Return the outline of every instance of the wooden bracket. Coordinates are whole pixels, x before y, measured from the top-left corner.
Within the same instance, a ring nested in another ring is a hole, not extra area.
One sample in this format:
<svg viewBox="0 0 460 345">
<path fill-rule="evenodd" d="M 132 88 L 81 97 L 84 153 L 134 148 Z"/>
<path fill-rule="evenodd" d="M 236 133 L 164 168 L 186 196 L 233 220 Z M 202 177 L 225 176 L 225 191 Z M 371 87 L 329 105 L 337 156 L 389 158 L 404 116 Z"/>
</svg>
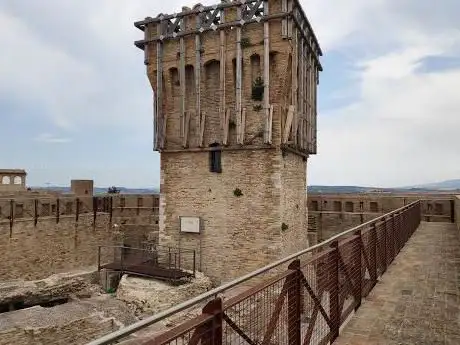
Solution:
<svg viewBox="0 0 460 345">
<path fill-rule="evenodd" d="M 287 144 L 288 142 L 291 131 L 293 119 L 295 108 L 293 105 L 290 105 L 287 113 L 283 131 L 283 136 L 282 140 L 283 144 Z"/>
</svg>

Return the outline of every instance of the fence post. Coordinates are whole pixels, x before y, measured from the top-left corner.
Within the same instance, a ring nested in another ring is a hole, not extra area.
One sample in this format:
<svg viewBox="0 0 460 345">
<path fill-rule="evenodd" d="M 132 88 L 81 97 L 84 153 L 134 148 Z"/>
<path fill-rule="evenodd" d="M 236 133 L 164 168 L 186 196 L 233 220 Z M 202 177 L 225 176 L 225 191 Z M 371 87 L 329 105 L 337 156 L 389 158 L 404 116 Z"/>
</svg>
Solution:
<svg viewBox="0 0 460 345">
<path fill-rule="evenodd" d="M 301 293 L 300 268 L 300 260 L 298 259 L 289 264 L 288 268 L 291 272 L 286 279 L 287 279 L 288 289 L 288 345 L 296 345 L 301 344 Z"/>
<path fill-rule="evenodd" d="M 58 224 L 60 220 L 60 200 L 58 197 L 56 200 L 56 224 Z"/>
<path fill-rule="evenodd" d="M 365 253 L 364 243 L 363 243 L 361 230 L 357 230 L 354 234 L 357 238 L 357 244 L 358 248 L 355 252 L 354 257 L 354 269 L 357 272 L 356 277 L 354 296 L 355 302 L 355 311 L 360 307 L 363 294 L 363 280 L 364 276 L 363 273 L 362 258 Z"/>
<path fill-rule="evenodd" d="M 384 224 L 383 233 L 383 261 L 382 259 L 383 265 L 382 270 L 382 274 L 386 272 L 388 264 L 387 245 L 387 229 L 388 219 L 385 217 L 383 220 L 383 226 Z"/>
<path fill-rule="evenodd" d="M 223 317 L 222 302 L 221 298 L 216 298 L 206 304 L 202 310 L 202 313 L 213 316 L 213 319 L 203 325 L 202 329 L 201 342 L 202 345 L 222 345 L 222 341 L 223 331 L 222 326 L 223 322 Z"/>
<path fill-rule="evenodd" d="M 372 280 L 372 287 L 374 287 L 378 280 L 378 257 L 377 253 L 378 243 L 377 226 L 376 223 L 372 223 L 370 232 L 371 236 L 370 257 L 370 266 L 369 270 L 370 276 Z"/>
<path fill-rule="evenodd" d="M 38 199 L 35 198 L 34 201 L 34 225 L 36 228 L 38 221 Z"/>
<path fill-rule="evenodd" d="M 339 297 L 340 295 L 339 291 L 340 287 L 339 282 L 339 248 L 338 241 L 336 240 L 330 244 L 334 250 L 330 253 L 330 266 L 331 268 L 330 273 L 331 281 L 329 285 L 330 287 L 330 304 L 329 306 L 330 310 L 330 317 L 332 325 L 331 332 L 331 343 L 338 338 L 339 334 L 341 314 Z"/>
</svg>

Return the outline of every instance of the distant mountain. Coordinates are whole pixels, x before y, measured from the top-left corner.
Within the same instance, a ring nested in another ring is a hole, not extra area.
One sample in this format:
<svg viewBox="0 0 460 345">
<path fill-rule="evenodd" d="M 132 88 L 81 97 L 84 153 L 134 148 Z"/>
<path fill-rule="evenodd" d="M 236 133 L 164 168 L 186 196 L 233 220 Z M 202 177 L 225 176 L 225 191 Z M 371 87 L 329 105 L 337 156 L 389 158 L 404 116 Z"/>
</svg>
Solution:
<svg viewBox="0 0 460 345">
<path fill-rule="evenodd" d="M 454 179 L 452 180 L 448 180 L 440 182 L 424 184 L 407 187 L 404 188 L 421 188 L 425 189 L 442 191 L 451 190 L 460 190 L 460 179 Z"/>
<path fill-rule="evenodd" d="M 121 195 L 122 194 L 152 194 L 159 193 L 159 189 L 139 188 L 138 188 L 116 187 L 120 190 Z M 36 189 L 56 191 L 62 193 L 71 193 L 71 191 L 70 187 L 50 186 L 48 187 L 32 187 L 32 189 Z M 108 187 L 94 187 L 94 194 L 102 194 L 107 193 L 108 189 Z"/>
<path fill-rule="evenodd" d="M 307 191 L 310 193 L 333 194 L 344 194 L 349 193 L 353 194 L 358 193 L 368 193 L 372 192 L 387 193 L 422 193 L 445 192 L 452 192 L 458 190 L 460 191 L 460 180 L 451 180 L 438 183 L 432 183 L 428 184 L 404 187 L 392 188 L 367 187 L 357 186 L 326 186 L 316 185 L 308 186 Z"/>
</svg>

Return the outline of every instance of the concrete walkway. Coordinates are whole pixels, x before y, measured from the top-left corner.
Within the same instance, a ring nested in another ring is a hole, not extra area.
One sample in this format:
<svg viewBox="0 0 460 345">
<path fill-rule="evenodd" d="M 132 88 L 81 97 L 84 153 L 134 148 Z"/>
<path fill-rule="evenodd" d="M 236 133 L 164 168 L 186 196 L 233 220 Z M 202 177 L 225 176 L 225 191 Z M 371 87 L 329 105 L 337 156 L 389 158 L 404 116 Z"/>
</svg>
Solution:
<svg viewBox="0 0 460 345">
<path fill-rule="evenodd" d="M 375 287 L 337 340 L 333 345 L 436 345 L 441 344 L 460 345 L 460 233 L 454 224 L 444 223 L 424 223 L 420 226 Z"/>
</svg>

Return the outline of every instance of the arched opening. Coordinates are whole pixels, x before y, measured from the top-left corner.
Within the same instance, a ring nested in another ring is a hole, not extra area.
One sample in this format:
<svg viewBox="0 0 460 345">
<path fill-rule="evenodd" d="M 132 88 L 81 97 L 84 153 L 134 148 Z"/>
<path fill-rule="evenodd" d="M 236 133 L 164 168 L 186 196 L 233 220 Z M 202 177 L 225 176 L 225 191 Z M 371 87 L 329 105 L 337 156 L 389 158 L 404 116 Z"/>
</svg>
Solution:
<svg viewBox="0 0 460 345">
<path fill-rule="evenodd" d="M 21 185 L 22 183 L 22 177 L 18 176 L 15 176 L 14 179 L 14 184 L 17 185 Z"/>
<path fill-rule="evenodd" d="M 180 92 L 179 90 L 180 86 L 180 81 L 179 76 L 178 69 L 174 67 L 173 67 L 169 69 L 169 75 L 171 88 L 172 92 L 172 96 L 175 97 L 179 96 Z"/>
<path fill-rule="evenodd" d="M 261 77 L 261 62 L 260 55 L 256 54 L 254 54 L 250 57 L 251 69 L 251 77 L 252 81 L 253 81 L 257 80 L 255 79 Z"/>
<path fill-rule="evenodd" d="M 11 181 L 9 176 L 3 176 L 2 179 L 2 184 L 7 185 L 8 185 L 12 182 Z"/>
</svg>

